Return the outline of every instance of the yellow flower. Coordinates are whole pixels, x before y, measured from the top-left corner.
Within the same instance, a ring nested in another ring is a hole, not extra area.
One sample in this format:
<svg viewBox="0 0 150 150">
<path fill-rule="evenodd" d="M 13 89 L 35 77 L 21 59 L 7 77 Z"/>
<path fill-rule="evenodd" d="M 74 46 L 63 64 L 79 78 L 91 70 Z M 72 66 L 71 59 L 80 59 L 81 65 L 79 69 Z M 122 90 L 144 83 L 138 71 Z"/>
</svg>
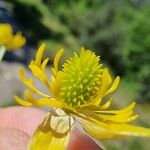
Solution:
<svg viewBox="0 0 150 150">
<path fill-rule="evenodd" d="M 8 51 L 11 49 L 17 49 L 23 46 L 26 42 L 25 36 L 24 38 L 21 33 L 21 32 L 16 33 L 16 35 L 13 35 L 13 30 L 11 25 L 7 23 L 1 23 L 0 26 L 0 46 L 4 46 Z"/>
<path fill-rule="evenodd" d="M 30 141 L 28 148 L 30 150 L 40 150 L 41 148 L 45 150 L 65 150 L 69 139 L 70 133 L 75 124 L 78 123 L 84 130 L 87 133 L 91 136 L 97 139 L 109 139 L 118 137 L 131 136 L 141 136 L 150 137 L 150 130 L 142 127 L 134 126 L 129 123 L 138 117 L 132 112 L 135 106 L 135 102 L 131 103 L 128 107 L 122 109 L 116 110 L 108 110 L 113 99 L 107 100 L 108 95 L 115 91 L 119 83 L 120 78 L 116 77 L 113 82 L 111 77 L 107 68 L 103 67 L 100 63 L 100 57 L 95 55 L 92 51 L 81 48 L 79 55 L 75 53 L 71 58 L 65 62 L 60 71 L 58 68 L 58 64 L 63 51 L 61 48 L 57 53 L 54 60 L 54 66 L 52 69 L 52 76 L 50 79 L 45 73 L 45 68 L 49 60 L 47 57 L 43 62 L 42 57 L 44 51 L 45 45 L 43 44 L 38 50 L 36 55 L 36 59 L 30 63 L 29 67 L 35 77 L 45 84 L 48 90 L 49 95 L 44 93 L 35 88 L 33 81 L 33 78 L 28 79 L 25 75 L 23 68 L 20 69 L 20 76 L 22 81 L 28 88 L 24 94 L 24 100 L 20 99 L 19 97 L 15 96 L 16 101 L 20 104 L 26 106 L 48 106 L 52 108 L 47 116 L 44 120 L 39 126 L 33 135 Z M 105 98 L 106 101 L 104 104 L 102 101 Z"/>
</svg>

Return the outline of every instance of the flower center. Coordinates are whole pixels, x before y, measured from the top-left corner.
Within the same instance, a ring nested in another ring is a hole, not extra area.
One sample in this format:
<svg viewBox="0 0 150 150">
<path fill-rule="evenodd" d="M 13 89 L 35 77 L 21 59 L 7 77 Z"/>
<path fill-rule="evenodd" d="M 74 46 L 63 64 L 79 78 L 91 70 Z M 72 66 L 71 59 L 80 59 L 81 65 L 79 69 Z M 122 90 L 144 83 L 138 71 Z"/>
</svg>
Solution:
<svg viewBox="0 0 150 150">
<path fill-rule="evenodd" d="M 99 92 L 99 89 L 101 85 L 101 80 L 103 69 L 100 67 L 103 65 L 99 64 L 100 58 L 97 56 L 92 52 L 88 50 L 81 50 L 80 55 L 77 55 L 75 52 L 74 56 L 69 59 L 63 66 L 62 73 L 63 71 L 63 84 L 60 91 L 60 95 L 69 105 L 74 106 L 79 106 L 88 102 L 96 97 Z"/>
</svg>

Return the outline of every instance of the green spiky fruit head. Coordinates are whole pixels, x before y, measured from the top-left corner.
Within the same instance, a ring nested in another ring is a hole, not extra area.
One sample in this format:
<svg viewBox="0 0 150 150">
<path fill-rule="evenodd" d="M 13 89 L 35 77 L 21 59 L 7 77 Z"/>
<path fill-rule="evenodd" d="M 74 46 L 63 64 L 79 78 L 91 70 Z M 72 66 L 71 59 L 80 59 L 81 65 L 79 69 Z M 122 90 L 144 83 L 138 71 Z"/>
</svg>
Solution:
<svg viewBox="0 0 150 150">
<path fill-rule="evenodd" d="M 101 84 L 102 73 L 103 69 L 100 67 L 103 65 L 99 64 L 100 58 L 93 53 L 92 51 L 88 50 L 81 49 L 80 53 L 78 56 L 75 52 L 74 54 L 63 66 L 62 73 L 63 71 L 63 83 L 60 92 L 60 97 L 64 99 L 65 102 L 72 106 L 79 106 L 83 104 L 85 104 L 91 100 L 93 100 L 98 94 Z"/>
</svg>

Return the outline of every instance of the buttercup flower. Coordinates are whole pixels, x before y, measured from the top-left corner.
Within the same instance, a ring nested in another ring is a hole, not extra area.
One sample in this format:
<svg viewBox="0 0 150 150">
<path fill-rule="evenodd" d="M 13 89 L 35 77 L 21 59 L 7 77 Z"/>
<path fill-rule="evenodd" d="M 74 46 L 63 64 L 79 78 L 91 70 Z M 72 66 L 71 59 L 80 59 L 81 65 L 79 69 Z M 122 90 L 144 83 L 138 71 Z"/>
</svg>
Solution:
<svg viewBox="0 0 150 150">
<path fill-rule="evenodd" d="M 52 69 L 52 76 L 50 79 L 45 72 L 45 68 L 49 60 L 47 57 L 43 62 L 42 57 L 44 51 L 45 45 L 43 44 L 38 50 L 36 55 L 36 59 L 30 63 L 29 67 L 35 77 L 41 81 L 46 86 L 48 90 L 48 94 L 42 92 L 37 89 L 34 85 L 33 78 L 27 78 L 23 68 L 20 69 L 20 76 L 22 81 L 28 88 L 24 93 L 24 100 L 16 96 L 15 97 L 16 101 L 20 104 L 26 106 L 48 106 L 52 107 L 49 114 L 45 118 L 44 120 L 39 126 L 33 135 L 28 146 L 28 150 L 40 150 L 41 148 L 45 150 L 65 150 L 67 146 L 70 134 L 71 131 L 76 123 L 80 124 L 84 131 L 92 137 L 98 139 L 109 139 L 118 137 L 133 136 L 141 136 L 150 137 L 150 130 L 145 128 L 131 125 L 130 122 L 136 119 L 137 115 L 132 112 L 135 106 L 135 102 L 131 103 L 130 105 L 125 108 L 116 110 L 108 110 L 112 102 L 112 99 L 107 100 L 108 95 L 109 95 L 115 91 L 118 85 L 120 79 L 118 75 L 112 82 L 112 79 L 107 68 L 104 67 L 100 62 L 100 57 L 95 55 L 92 51 L 81 48 L 79 55 L 76 53 L 68 60 L 64 64 L 61 70 L 59 70 L 58 65 L 61 56 L 63 52 L 63 49 L 60 49 L 57 53 L 54 59 L 54 66 Z M 105 97 L 106 103 L 102 102 Z"/>
<path fill-rule="evenodd" d="M 24 38 L 21 33 L 22 32 L 17 32 L 16 35 L 13 35 L 13 30 L 11 25 L 7 23 L 0 23 L 0 62 L 6 50 L 9 51 L 13 49 L 17 49 L 23 46 L 26 42 L 25 36 Z"/>
</svg>

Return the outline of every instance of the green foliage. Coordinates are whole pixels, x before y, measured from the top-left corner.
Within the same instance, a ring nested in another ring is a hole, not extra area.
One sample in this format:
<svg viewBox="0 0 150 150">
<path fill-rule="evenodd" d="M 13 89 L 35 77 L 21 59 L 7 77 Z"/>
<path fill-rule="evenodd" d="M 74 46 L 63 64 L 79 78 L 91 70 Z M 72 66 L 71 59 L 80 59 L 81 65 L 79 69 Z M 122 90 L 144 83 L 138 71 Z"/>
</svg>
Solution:
<svg viewBox="0 0 150 150">
<path fill-rule="evenodd" d="M 139 98 L 146 99 L 150 99 L 149 94 L 149 87 L 150 83 L 147 78 L 149 78 L 150 58 L 150 18 L 150 6 L 148 0 L 140 0 L 136 1 L 130 0 L 125 1 L 121 0 L 111 0 L 107 1 L 101 0 L 56 0 L 8 0 L 12 5 L 16 18 L 21 25 L 25 28 L 26 32 L 32 41 L 36 44 L 40 42 L 46 42 L 47 48 L 46 55 L 51 55 L 53 57 L 56 49 L 63 47 L 65 48 L 65 56 L 68 57 L 74 51 L 78 51 L 79 47 L 83 46 L 94 50 L 102 56 L 102 60 L 111 67 L 115 74 L 120 75 L 137 83 L 141 82 L 140 83 L 138 88 L 140 93 Z M 144 85 L 146 80 L 147 84 L 148 85 Z"/>
<path fill-rule="evenodd" d="M 128 70 L 131 75 L 135 75 L 132 77 L 138 82 L 140 82 L 139 91 L 140 93 L 138 97 L 140 98 L 137 98 L 144 101 L 145 99 L 146 101 L 150 100 L 150 94 L 149 90 L 150 80 L 149 75 L 150 77 L 150 20 L 148 19 L 150 16 L 150 6 L 147 7 L 140 12 L 139 11 L 130 25 L 128 29 L 128 34 L 126 43 L 124 48 L 125 52 L 126 61 Z"/>
<path fill-rule="evenodd" d="M 128 34 L 126 46 L 125 45 L 126 56 L 128 60 L 128 68 L 132 71 L 137 71 L 137 72 L 141 71 L 144 66 L 145 68 L 145 65 L 149 65 L 150 61 L 150 56 L 149 52 L 150 48 L 150 20 L 148 19 L 150 16 L 150 10 L 149 8 L 137 14 L 136 18 L 134 20 L 130 26 L 128 30 Z"/>
<path fill-rule="evenodd" d="M 141 102 L 145 101 L 146 102 L 150 102 L 150 92 L 149 87 L 150 89 L 149 85 L 150 87 L 150 71 L 149 70 L 150 66 L 148 69 L 147 67 L 147 71 L 148 73 L 142 76 L 144 77 L 141 77 L 140 82 L 139 93 L 140 93 L 138 97 L 139 101 Z"/>
<path fill-rule="evenodd" d="M 78 39 L 79 43 L 79 44 L 94 50 L 98 50 L 96 52 L 101 55 L 104 61 L 111 65 L 116 74 L 120 74 L 122 75 L 125 71 L 125 67 L 122 56 L 121 52 L 119 49 L 121 45 L 123 36 L 122 29 L 120 28 L 118 23 L 115 23 L 115 19 L 117 15 L 117 8 L 120 6 L 116 6 L 116 3 L 112 1 L 113 2 L 108 3 L 101 1 L 98 2 L 100 3 L 93 4 L 92 7 L 88 5 L 87 1 L 81 0 L 83 1 L 75 2 L 71 2 L 73 3 L 68 6 L 69 5 L 61 5 L 58 9 L 56 13 L 60 18 L 65 25 L 69 28 L 71 33 Z"/>
<path fill-rule="evenodd" d="M 142 146 L 140 141 L 136 139 L 134 141 L 133 139 L 129 146 L 129 150 L 143 150 L 143 146 Z"/>
<path fill-rule="evenodd" d="M 13 1 L 8 1 L 13 4 L 11 5 L 14 7 L 12 7 L 15 14 L 16 18 L 21 25 L 25 28 L 26 32 L 30 39 L 34 44 L 38 44 L 39 42 L 46 41 L 47 44 L 48 42 L 47 46 L 48 56 L 50 51 L 52 52 L 52 57 L 55 50 L 56 52 L 56 49 L 63 47 L 67 49 L 68 53 L 75 51 L 72 49 L 77 47 L 77 43 L 75 38 L 70 34 L 68 28 L 62 24 L 63 23 L 59 20 L 58 16 L 54 15 L 52 11 L 50 9 L 47 4 L 40 0 L 32 0 L 34 1 L 26 0 L 15 0 Z"/>
</svg>

